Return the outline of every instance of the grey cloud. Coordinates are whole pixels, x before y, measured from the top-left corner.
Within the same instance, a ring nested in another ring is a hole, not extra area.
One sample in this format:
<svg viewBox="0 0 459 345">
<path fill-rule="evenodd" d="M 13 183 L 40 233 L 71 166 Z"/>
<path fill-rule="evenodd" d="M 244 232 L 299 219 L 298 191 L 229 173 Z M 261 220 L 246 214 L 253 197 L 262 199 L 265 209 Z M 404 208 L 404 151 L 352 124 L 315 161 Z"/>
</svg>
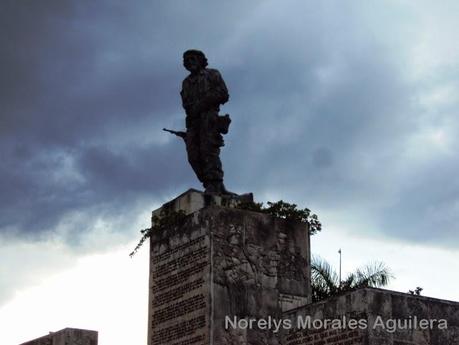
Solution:
<svg viewBox="0 0 459 345">
<path fill-rule="evenodd" d="M 410 42 L 403 42 L 403 31 L 396 40 L 379 29 L 387 18 L 374 18 L 374 24 L 367 21 L 368 7 L 324 1 L 319 4 L 296 2 L 260 2 L 221 4 L 203 1 L 190 3 L 143 2 L 136 6 L 122 2 L 75 3 L 41 2 L 40 6 L 6 1 L 1 19 L 7 29 L 3 35 L 0 89 L 3 110 L 1 114 L 0 225 L 4 230 L 13 228 L 26 236 L 52 231 L 64 217 L 76 210 L 83 214 L 81 226 L 90 229 L 94 210 L 109 217 L 142 201 L 155 202 L 174 191 L 198 186 L 186 161 L 183 143 L 174 138 L 166 139 L 161 127 L 183 127 L 183 115 L 178 94 L 185 72 L 181 66 L 181 52 L 190 47 L 206 51 L 211 66 L 220 69 L 230 89 L 230 102 L 221 109 L 231 114 L 233 122 L 222 153 L 228 189 L 240 192 L 253 191 L 260 194 L 271 191 L 318 210 L 360 210 L 361 215 L 373 215 L 373 224 L 362 224 L 362 228 L 385 232 L 389 236 L 411 240 L 420 232 L 443 246 L 458 242 L 453 230 L 455 218 L 451 205 L 458 197 L 457 189 L 438 187 L 442 180 L 451 179 L 458 167 L 452 160 L 432 161 L 419 168 L 415 184 L 404 151 L 407 140 L 424 126 L 412 101 L 418 90 L 404 72 Z M 403 18 L 395 18 L 392 25 L 403 29 Z M 437 229 L 435 239 L 429 236 L 432 226 Z M 435 200 L 435 206 L 422 200 Z"/>
</svg>

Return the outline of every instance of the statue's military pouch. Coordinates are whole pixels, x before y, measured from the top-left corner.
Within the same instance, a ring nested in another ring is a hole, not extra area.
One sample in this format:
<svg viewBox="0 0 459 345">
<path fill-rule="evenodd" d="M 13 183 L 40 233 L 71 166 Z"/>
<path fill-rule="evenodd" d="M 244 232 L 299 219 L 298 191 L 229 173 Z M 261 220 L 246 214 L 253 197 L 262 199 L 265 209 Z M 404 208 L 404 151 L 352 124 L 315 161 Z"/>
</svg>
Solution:
<svg viewBox="0 0 459 345">
<path fill-rule="evenodd" d="M 218 128 L 219 132 L 223 134 L 227 134 L 228 132 L 231 121 L 229 114 L 224 114 L 226 115 L 218 115 Z"/>
</svg>

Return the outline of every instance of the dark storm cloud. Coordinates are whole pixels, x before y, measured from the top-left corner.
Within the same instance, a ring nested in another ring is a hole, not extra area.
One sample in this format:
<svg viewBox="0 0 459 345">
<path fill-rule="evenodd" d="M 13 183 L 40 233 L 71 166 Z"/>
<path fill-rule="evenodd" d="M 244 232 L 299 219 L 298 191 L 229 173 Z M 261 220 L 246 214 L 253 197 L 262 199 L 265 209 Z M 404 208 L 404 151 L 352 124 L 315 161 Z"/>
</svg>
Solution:
<svg viewBox="0 0 459 345">
<path fill-rule="evenodd" d="M 130 6 L 123 2 L 98 3 L 44 2 L 23 2 L 11 1 L 2 3 L 1 20 L 3 24 L 1 52 L 2 57 L 0 86 L 2 107 L 1 118 L 1 143 L 2 161 L 0 181 L 2 185 L 0 227 L 6 232 L 38 235 L 46 230 L 52 231 L 69 213 L 78 212 L 87 215 L 87 225 L 82 228 L 90 229 L 93 216 L 89 210 L 96 208 L 103 214 L 118 214 L 120 207 L 127 208 L 139 200 L 145 200 L 146 207 L 155 200 L 163 201 L 162 195 L 168 191 L 196 186 L 183 149 L 183 143 L 174 138 L 170 140 L 160 129 L 166 125 L 184 126 L 179 94 L 181 80 L 186 74 L 181 65 L 181 54 L 188 46 L 192 27 L 198 39 L 191 40 L 197 44 L 222 38 L 227 29 L 225 15 L 217 11 L 217 5 L 208 4 L 207 10 L 216 15 L 204 23 L 202 11 L 190 4 L 183 4 L 181 8 L 164 3 L 147 3 Z M 221 26 L 220 30 L 207 31 L 207 25 Z M 228 8 L 226 15 L 235 12 L 235 8 Z"/>
<path fill-rule="evenodd" d="M 2 185 L 0 222 L 3 229 L 34 233 L 44 230 L 51 230 L 67 212 L 89 208 L 99 204 L 110 205 L 117 196 L 123 195 L 124 202 L 130 203 L 136 191 L 140 195 L 158 192 L 169 184 L 181 185 L 187 179 L 182 170 L 170 165 L 179 163 L 174 157 L 184 158 L 176 142 L 161 146 L 146 143 L 144 136 L 159 132 L 159 122 L 170 114 L 177 102 L 177 86 L 173 82 L 178 80 L 176 63 L 166 65 L 142 55 L 143 45 L 135 52 L 130 51 L 126 36 L 118 34 L 124 30 L 110 21 L 122 18 L 121 8 L 95 18 L 90 18 L 98 8 L 83 8 L 76 4 L 56 2 L 8 2 L 3 4 L 2 19 L 2 78 L 0 82 L 2 109 L 1 118 L 2 164 L 0 169 Z M 134 137 L 128 145 L 114 149 L 109 144 L 125 140 L 123 130 L 130 133 L 139 133 L 139 138 Z M 147 125 L 150 132 L 139 130 Z M 164 169 L 169 167 L 169 173 L 165 174 Z"/>
<path fill-rule="evenodd" d="M 178 91 L 185 72 L 181 66 L 181 53 L 187 48 L 200 48 L 208 54 L 210 66 L 220 69 L 230 89 L 231 101 L 221 110 L 232 114 L 233 124 L 222 153 L 228 188 L 240 192 L 250 191 L 280 195 L 319 210 L 356 210 L 373 216 L 374 224 L 363 224 L 397 237 L 414 239 L 414 233 L 429 233 L 431 226 L 438 227 L 436 242 L 446 244 L 446 238 L 458 242 L 451 230 L 456 219 L 450 206 L 458 197 L 455 187 L 446 192 L 431 182 L 433 166 L 425 164 L 416 173 L 418 184 L 411 183 L 410 160 L 403 151 L 407 141 L 421 126 L 412 100 L 416 90 L 404 72 L 403 37 L 393 40 L 388 27 L 386 33 L 377 30 L 392 16 L 383 11 L 375 17 L 373 8 L 332 2 L 309 3 L 241 2 L 237 4 L 148 2 L 142 3 L 22 2 L 3 2 L 0 20 L 3 25 L 1 51 L 1 164 L 0 226 L 5 230 L 30 235 L 53 229 L 68 213 L 80 211 L 87 229 L 91 228 L 94 208 L 108 217 L 121 209 L 129 215 L 129 205 L 144 200 L 146 206 L 174 190 L 197 186 L 180 141 L 161 132 L 162 127 L 182 128 L 183 118 Z M 439 181 L 457 172 L 457 166 L 445 158 L 440 164 L 448 174 L 437 172 L 433 178 Z M 435 222 L 429 225 L 421 220 L 428 212 L 435 213 Z M 436 210 L 419 200 L 436 199 Z M 392 18 L 394 28 L 407 18 Z"/>
<path fill-rule="evenodd" d="M 350 6 L 337 6 L 326 11 L 329 16 L 319 16 L 298 27 L 295 16 L 282 23 L 254 24 L 246 35 L 257 43 L 256 47 L 249 46 L 247 41 L 241 43 L 240 51 L 249 56 L 238 57 L 249 66 L 237 75 L 237 97 L 242 98 L 241 106 L 232 104 L 235 113 L 248 117 L 240 120 L 246 128 L 232 128 L 240 133 L 229 145 L 246 158 L 240 163 L 241 156 L 228 157 L 230 167 L 236 166 L 233 183 L 243 183 L 242 189 L 268 190 L 270 194 L 292 199 L 315 209 L 348 213 L 358 227 L 353 231 L 381 232 L 394 237 L 417 242 L 453 246 L 459 240 L 453 224 L 458 220 L 457 214 L 459 191 L 454 184 L 446 186 L 444 181 L 452 181 L 459 168 L 454 156 L 443 157 L 438 165 L 438 152 L 422 140 L 415 144 L 415 151 L 424 152 L 427 157 L 421 167 L 406 147 L 413 146 L 412 138 L 439 122 L 437 112 L 442 112 L 448 126 L 456 123 L 453 109 L 442 111 L 435 108 L 432 121 L 424 121 L 422 114 L 426 112 L 414 102 L 420 95 L 418 86 L 408 77 L 405 42 L 401 45 L 392 36 L 376 35 L 374 29 L 358 13 L 360 9 Z M 447 83 L 457 80 L 452 74 L 438 82 Z M 458 131 L 456 126 L 451 131 L 452 137 Z M 257 81 L 246 77 L 253 74 Z M 402 31 L 397 34 L 402 37 L 407 34 Z M 273 38 L 277 42 L 273 50 Z"/>
</svg>

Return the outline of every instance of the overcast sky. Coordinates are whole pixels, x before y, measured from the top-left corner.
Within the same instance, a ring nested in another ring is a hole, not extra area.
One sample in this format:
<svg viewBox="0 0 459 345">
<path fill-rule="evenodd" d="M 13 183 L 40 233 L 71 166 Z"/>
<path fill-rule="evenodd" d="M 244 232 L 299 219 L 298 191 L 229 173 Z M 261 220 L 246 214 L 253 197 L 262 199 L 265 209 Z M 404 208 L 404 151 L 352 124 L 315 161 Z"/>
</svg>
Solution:
<svg viewBox="0 0 459 345">
<path fill-rule="evenodd" d="M 345 271 L 374 260 L 386 261 L 398 278 L 388 287 L 402 291 L 422 286 L 426 295 L 458 300 L 459 240 L 459 160 L 457 154 L 459 146 L 459 47 L 457 43 L 459 8 L 458 1 L 230 1 L 61 1 L 3 0 L 0 5 L 0 317 L 0 344 L 13 345 L 64 327 L 82 327 L 100 331 L 100 345 L 143 344 L 146 337 L 147 250 L 130 260 L 128 254 L 149 222 L 150 211 L 191 187 L 201 188 L 187 162 L 183 142 L 161 131 L 162 127 L 184 129 L 184 117 L 179 94 L 181 82 L 187 74 L 182 65 L 182 52 L 193 47 L 205 51 L 211 67 L 219 69 L 228 87 L 231 99 L 221 110 L 233 119 L 222 155 L 227 188 L 238 193 L 253 192 L 258 202 L 283 199 L 314 210 L 324 224 L 323 232 L 312 239 L 312 251 L 336 263 L 338 248 L 343 248 Z"/>
</svg>

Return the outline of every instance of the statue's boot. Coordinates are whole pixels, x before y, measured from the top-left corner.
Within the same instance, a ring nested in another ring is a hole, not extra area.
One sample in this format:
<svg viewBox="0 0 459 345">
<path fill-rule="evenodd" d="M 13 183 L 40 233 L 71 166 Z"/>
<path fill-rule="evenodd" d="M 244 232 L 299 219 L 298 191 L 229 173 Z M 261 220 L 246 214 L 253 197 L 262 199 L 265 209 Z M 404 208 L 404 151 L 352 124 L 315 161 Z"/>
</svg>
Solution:
<svg viewBox="0 0 459 345">
<path fill-rule="evenodd" d="M 239 196 L 235 193 L 231 192 L 227 190 L 222 181 L 213 181 L 211 182 L 206 184 L 205 187 L 205 193 L 208 194 L 220 195 L 233 196 Z"/>
<path fill-rule="evenodd" d="M 233 196 L 235 197 L 239 195 L 235 193 L 227 190 L 222 181 L 221 186 L 221 190 L 222 190 L 221 194 L 229 196 Z"/>
</svg>

